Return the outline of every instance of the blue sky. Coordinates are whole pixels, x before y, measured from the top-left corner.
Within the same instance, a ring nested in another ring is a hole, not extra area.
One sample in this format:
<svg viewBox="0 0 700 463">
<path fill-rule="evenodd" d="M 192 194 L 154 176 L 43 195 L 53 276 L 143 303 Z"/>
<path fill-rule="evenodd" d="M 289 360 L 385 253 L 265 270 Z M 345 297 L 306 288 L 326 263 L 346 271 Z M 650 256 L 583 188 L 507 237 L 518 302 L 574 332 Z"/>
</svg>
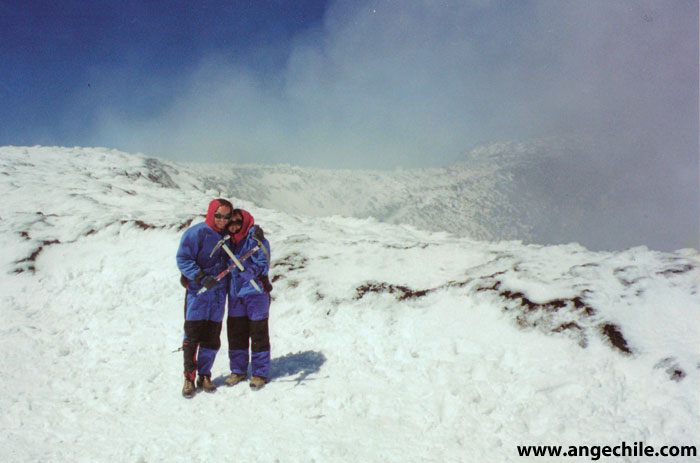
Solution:
<svg viewBox="0 0 700 463">
<path fill-rule="evenodd" d="M 323 17 L 326 2 L 319 0 L 308 2 L 262 1 L 113 1 L 2 1 L 0 5 L 0 97 L 3 109 L 0 113 L 0 144 L 83 144 L 90 141 L 102 114 L 108 110 L 131 120 L 141 120 L 157 116 L 164 111 L 182 89 L 180 85 L 206 57 L 216 55 L 223 60 L 221 65 L 239 65 L 261 73 L 275 73 L 284 65 L 294 36 L 318 25 Z M 118 142 L 130 134 L 124 133 L 108 141 Z"/>
<path fill-rule="evenodd" d="M 193 1 L 40 1 L 0 0 L 0 145 L 56 145 L 103 146 L 179 160 L 287 163 L 325 167 L 384 168 L 448 165 L 475 145 L 496 141 L 574 134 L 608 147 L 585 163 L 603 163 L 614 157 L 615 167 L 640 160 L 654 169 L 660 161 L 659 149 L 683 172 L 696 167 L 698 112 L 698 6 L 696 0 L 661 2 L 654 0 L 493 0 Z"/>
</svg>

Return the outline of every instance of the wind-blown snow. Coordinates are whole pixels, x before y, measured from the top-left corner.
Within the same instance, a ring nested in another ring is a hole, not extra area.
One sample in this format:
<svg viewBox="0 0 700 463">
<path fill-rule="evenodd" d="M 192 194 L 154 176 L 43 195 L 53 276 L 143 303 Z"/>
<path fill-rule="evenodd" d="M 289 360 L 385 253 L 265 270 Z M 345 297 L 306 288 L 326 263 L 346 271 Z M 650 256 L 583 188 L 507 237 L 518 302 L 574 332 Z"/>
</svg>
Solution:
<svg viewBox="0 0 700 463">
<path fill-rule="evenodd" d="M 231 197 L 236 205 L 250 210 L 272 244 L 273 303 L 271 310 L 272 378 L 264 390 L 253 392 L 244 384 L 229 389 L 222 384 L 228 372 L 225 332 L 213 372 L 218 392 L 182 399 L 182 354 L 171 352 L 181 345 L 184 297 L 174 257 L 183 229 L 201 219 L 210 198 L 232 195 L 221 180 L 234 169 L 218 170 L 207 182 L 196 169 L 104 149 L 20 148 L 0 147 L 0 220 L 2 247 L 0 289 L 4 351 L 0 359 L 1 461 L 198 461 L 202 459 L 284 461 L 519 461 L 516 445 L 613 445 L 643 441 L 649 445 L 697 445 L 700 428 L 700 303 L 698 298 L 699 258 L 695 249 L 662 254 L 642 247 L 614 253 L 590 251 L 578 245 L 541 246 L 482 241 L 368 219 L 283 213 Z M 295 190 L 269 191 L 269 195 L 303 196 L 303 183 Z"/>
</svg>

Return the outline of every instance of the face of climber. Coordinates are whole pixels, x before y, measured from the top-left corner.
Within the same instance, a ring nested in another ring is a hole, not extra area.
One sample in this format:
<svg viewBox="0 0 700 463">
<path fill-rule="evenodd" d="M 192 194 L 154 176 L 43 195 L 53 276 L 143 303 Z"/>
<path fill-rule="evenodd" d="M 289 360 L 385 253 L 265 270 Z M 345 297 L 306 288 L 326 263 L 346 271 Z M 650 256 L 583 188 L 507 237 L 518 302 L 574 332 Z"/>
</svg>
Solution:
<svg viewBox="0 0 700 463">
<path fill-rule="evenodd" d="M 227 206 L 223 205 L 218 207 L 214 214 L 214 223 L 218 229 L 223 230 L 231 218 L 231 209 Z"/>
<path fill-rule="evenodd" d="M 239 231 L 242 226 L 242 215 L 240 214 L 236 214 L 232 215 L 231 220 L 228 224 L 228 231 L 232 234 L 234 234 Z"/>
</svg>

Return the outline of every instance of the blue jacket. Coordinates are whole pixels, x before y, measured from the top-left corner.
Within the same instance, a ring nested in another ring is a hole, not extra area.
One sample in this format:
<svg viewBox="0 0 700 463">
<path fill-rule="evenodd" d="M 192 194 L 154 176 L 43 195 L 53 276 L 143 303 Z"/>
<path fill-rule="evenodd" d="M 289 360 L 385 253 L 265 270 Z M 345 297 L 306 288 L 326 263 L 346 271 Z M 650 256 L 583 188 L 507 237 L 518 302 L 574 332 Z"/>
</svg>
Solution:
<svg viewBox="0 0 700 463">
<path fill-rule="evenodd" d="M 201 271 L 210 276 L 214 277 L 227 267 L 229 259 L 221 247 L 210 258 L 210 254 L 225 232 L 219 233 L 206 223 L 200 223 L 187 229 L 183 235 L 176 255 L 176 259 L 179 270 L 189 281 L 186 302 L 186 320 L 190 321 L 203 320 L 222 321 L 224 315 L 228 282 L 226 278 L 213 288 L 197 295 L 202 286 L 195 282 L 195 276 Z"/>
<path fill-rule="evenodd" d="M 245 269 L 251 269 L 255 275 L 261 275 L 268 274 L 269 270 L 270 246 L 268 240 L 263 238 L 261 241 L 266 250 L 259 249 L 249 258 L 241 262 Z M 251 294 L 261 294 L 248 281 L 241 278 L 240 273 L 237 269 L 231 272 L 232 277 L 229 287 L 229 297 L 242 297 Z M 245 238 L 234 245 L 233 252 L 239 258 L 259 243 L 253 238 L 255 226 L 251 226 Z M 262 289 L 262 285 L 258 279 L 256 279 L 257 286 Z"/>
</svg>

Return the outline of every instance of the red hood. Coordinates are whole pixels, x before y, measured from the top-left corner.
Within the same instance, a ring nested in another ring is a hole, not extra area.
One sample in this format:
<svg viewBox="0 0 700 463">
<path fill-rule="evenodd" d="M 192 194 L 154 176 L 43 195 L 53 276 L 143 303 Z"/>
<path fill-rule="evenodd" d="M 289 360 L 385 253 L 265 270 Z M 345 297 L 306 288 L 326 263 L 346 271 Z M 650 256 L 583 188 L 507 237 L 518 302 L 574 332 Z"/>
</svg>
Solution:
<svg viewBox="0 0 700 463">
<path fill-rule="evenodd" d="M 220 233 L 224 230 L 216 227 L 214 219 L 214 214 L 219 207 L 223 205 L 225 206 L 229 206 L 228 204 L 222 203 L 220 200 L 216 199 L 210 202 L 209 205 L 205 221 L 205 223 L 218 233 Z"/>
<path fill-rule="evenodd" d="M 242 216 L 243 222 L 242 226 L 237 233 L 230 236 L 233 242 L 237 243 L 244 239 L 247 235 L 250 229 L 254 224 L 254 219 L 252 215 L 247 211 L 241 209 L 237 209 L 236 212 L 240 212 Z"/>
</svg>

